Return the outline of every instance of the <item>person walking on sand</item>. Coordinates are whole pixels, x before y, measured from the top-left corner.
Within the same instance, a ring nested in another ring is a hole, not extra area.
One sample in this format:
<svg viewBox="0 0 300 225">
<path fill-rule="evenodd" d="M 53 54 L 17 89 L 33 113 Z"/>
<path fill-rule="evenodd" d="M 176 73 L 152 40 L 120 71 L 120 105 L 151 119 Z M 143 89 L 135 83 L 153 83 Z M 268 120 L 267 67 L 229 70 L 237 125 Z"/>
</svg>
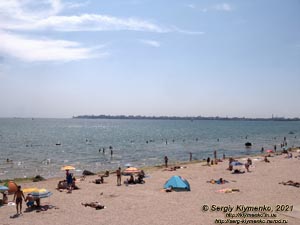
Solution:
<svg viewBox="0 0 300 225">
<path fill-rule="evenodd" d="M 192 161 L 192 152 L 188 153 L 190 154 L 190 161 Z"/>
<path fill-rule="evenodd" d="M 117 186 L 121 186 L 121 169 L 120 166 L 116 172 L 117 178 Z"/>
<path fill-rule="evenodd" d="M 168 166 L 168 157 L 166 155 L 164 158 L 165 164 L 166 169 Z"/>
<path fill-rule="evenodd" d="M 25 201 L 25 197 L 23 191 L 21 190 L 21 186 L 18 186 L 18 190 L 15 192 L 14 196 L 13 201 L 15 201 L 16 205 L 17 215 L 22 214 L 22 206 L 23 198 Z"/>
</svg>

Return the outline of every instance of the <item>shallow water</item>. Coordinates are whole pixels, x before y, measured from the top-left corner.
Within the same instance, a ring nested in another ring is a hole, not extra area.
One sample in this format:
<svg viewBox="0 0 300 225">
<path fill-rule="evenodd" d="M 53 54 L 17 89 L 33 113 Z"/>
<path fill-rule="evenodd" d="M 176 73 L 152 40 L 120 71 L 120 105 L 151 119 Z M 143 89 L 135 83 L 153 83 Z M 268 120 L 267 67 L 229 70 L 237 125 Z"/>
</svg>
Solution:
<svg viewBox="0 0 300 225">
<path fill-rule="evenodd" d="M 163 164 L 163 158 L 166 154 L 171 162 L 189 160 L 189 152 L 193 153 L 193 159 L 202 159 L 208 157 L 213 157 L 213 151 L 217 150 L 219 158 L 223 153 L 227 156 L 247 155 L 259 153 L 262 146 L 266 149 L 272 148 L 276 143 L 278 151 L 285 136 L 289 146 L 300 146 L 300 122 L 283 121 L 211 121 L 203 120 L 199 121 L 175 120 L 136 120 L 72 119 L 0 119 L 0 179 L 34 176 L 38 174 L 47 177 L 64 176 L 64 172 L 59 170 L 62 165 L 70 164 L 76 167 L 75 174 L 81 174 L 84 169 L 95 171 L 110 169 L 115 169 L 119 166 L 123 167 L 127 162 L 137 167 Z M 244 144 L 248 141 L 253 144 L 252 149 L 245 149 Z M 113 156 L 110 155 L 109 145 L 113 147 Z M 5 162 L 8 157 L 12 162 Z M 105 147 L 105 154 L 101 151 Z M 291 130 L 295 134 L 290 134 Z"/>
</svg>

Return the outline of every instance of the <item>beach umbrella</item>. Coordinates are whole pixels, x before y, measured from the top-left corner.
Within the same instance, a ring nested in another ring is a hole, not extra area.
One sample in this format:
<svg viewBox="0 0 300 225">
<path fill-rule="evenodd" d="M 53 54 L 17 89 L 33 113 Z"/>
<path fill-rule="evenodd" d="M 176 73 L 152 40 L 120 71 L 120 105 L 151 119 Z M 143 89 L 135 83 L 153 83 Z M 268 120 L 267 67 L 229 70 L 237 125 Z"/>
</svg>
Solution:
<svg viewBox="0 0 300 225">
<path fill-rule="evenodd" d="M 8 194 L 14 194 L 16 192 L 18 188 L 17 184 L 13 181 L 9 181 L 3 185 L 8 187 Z"/>
<path fill-rule="evenodd" d="M 75 167 L 68 165 L 66 166 L 64 166 L 60 169 L 63 170 L 75 170 Z"/>
<path fill-rule="evenodd" d="M 138 169 L 134 167 L 130 167 L 126 169 L 123 171 L 123 174 L 128 175 L 136 173 L 140 173 L 140 169 L 139 171 Z"/>
<path fill-rule="evenodd" d="M 24 193 L 28 193 L 37 192 L 39 189 L 35 187 L 31 187 L 33 188 L 27 188 L 23 189 L 23 191 Z"/>
<path fill-rule="evenodd" d="M 46 198 L 52 195 L 52 192 L 51 192 L 46 189 L 38 189 L 32 192 L 31 193 L 33 197 L 40 198 Z"/>
<path fill-rule="evenodd" d="M 0 186 L 0 192 L 3 192 L 8 191 L 8 187 L 6 186 Z"/>
<path fill-rule="evenodd" d="M 232 164 L 230 165 L 235 166 L 242 166 L 244 164 L 242 163 L 237 161 L 234 161 L 230 163 Z"/>
<path fill-rule="evenodd" d="M 270 149 L 265 151 L 268 153 L 273 153 L 274 151 Z"/>
</svg>

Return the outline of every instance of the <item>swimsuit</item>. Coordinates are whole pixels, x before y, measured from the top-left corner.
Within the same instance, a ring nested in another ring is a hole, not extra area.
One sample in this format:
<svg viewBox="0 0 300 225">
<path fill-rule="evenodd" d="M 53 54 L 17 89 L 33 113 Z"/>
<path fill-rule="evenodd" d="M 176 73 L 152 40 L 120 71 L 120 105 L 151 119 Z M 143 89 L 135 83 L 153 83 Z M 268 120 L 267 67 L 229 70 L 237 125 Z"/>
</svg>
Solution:
<svg viewBox="0 0 300 225">
<path fill-rule="evenodd" d="M 29 207 L 30 207 L 34 205 L 34 201 L 30 201 L 25 204 Z"/>
<path fill-rule="evenodd" d="M 22 197 L 17 197 L 16 200 L 16 204 L 21 203 L 22 205 Z"/>
</svg>

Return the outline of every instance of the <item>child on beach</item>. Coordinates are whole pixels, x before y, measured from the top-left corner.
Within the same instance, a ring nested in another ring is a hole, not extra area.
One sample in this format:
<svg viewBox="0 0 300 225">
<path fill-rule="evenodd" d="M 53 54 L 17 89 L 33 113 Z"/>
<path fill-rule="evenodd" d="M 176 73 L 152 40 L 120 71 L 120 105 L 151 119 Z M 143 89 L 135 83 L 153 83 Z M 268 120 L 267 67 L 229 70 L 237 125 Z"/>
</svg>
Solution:
<svg viewBox="0 0 300 225">
<path fill-rule="evenodd" d="M 34 202 L 35 200 L 31 193 L 29 193 L 26 197 L 25 202 L 28 202 L 26 203 L 27 207 L 33 207 L 34 206 Z"/>
<path fill-rule="evenodd" d="M 18 186 L 18 190 L 15 192 L 13 200 L 14 201 L 16 202 L 16 208 L 18 216 L 20 214 L 22 214 L 22 204 L 23 198 L 25 201 L 25 197 L 23 191 L 21 190 L 21 186 Z"/>
</svg>

